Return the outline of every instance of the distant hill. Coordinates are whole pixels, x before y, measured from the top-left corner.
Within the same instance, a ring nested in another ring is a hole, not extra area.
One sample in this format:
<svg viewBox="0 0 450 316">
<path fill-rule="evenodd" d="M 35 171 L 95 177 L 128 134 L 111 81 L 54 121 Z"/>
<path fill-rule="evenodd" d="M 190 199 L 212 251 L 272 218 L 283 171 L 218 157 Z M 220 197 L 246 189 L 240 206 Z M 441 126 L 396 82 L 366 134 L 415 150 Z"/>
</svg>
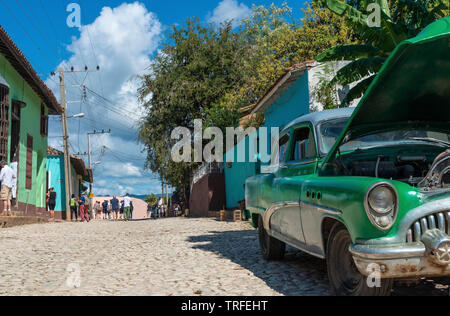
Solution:
<svg viewBox="0 0 450 316">
<path fill-rule="evenodd" d="M 145 201 L 145 198 L 148 196 L 146 195 L 130 195 L 130 197 L 143 200 Z M 159 194 L 155 194 L 157 198 L 159 198 L 163 195 Z M 170 192 L 169 197 L 173 196 L 172 195 Z"/>
</svg>

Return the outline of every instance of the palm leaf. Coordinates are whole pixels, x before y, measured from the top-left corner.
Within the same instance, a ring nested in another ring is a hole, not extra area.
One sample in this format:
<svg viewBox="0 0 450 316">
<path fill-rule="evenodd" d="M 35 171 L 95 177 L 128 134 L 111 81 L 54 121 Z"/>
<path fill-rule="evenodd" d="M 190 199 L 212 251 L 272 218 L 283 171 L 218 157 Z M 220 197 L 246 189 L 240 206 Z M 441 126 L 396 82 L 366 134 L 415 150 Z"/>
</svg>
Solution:
<svg viewBox="0 0 450 316">
<path fill-rule="evenodd" d="M 322 53 L 317 57 L 317 61 L 322 62 L 341 60 L 354 60 L 360 58 L 365 58 L 377 56 L 380 50 L 378 48 L 371 45 L 364 45 L 344 45 L 331 48 Z"/>
<path fill-rule="evenodd" d="M 377 73 L 381 68 L 386 60 L 386 58 L 382 57 L 375 57 L 371 58 L 362 58 L 354 61 L 350 63 L 338 71 L 334 79 L 330 83 L 331 85 L 340 84 L 341 86 L 345 86 L 362 79 L 366 77 Z"/>
<path fill-rule="evenodd" d="M 374 79 L 375 79 L 376 75 L 372 75 L 358 83 L 355 87 L 352 88 L 342 102 L 344 106 L 348 106 L 350 103 L 352 101 L 359 98 L 364 95 L 364 94 Z"/>
</svg>

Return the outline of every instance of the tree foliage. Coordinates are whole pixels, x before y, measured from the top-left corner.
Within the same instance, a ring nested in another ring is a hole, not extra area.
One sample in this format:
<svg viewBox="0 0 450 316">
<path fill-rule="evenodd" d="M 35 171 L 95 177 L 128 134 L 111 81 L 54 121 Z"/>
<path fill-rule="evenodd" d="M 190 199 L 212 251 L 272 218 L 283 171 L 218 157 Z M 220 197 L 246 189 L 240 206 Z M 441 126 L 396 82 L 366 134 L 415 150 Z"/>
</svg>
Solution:
<svg viewBox="0 0 450 316">
<path fill-rule="evenodd" d="M 216 126 L 223 129 L 237 126 L 242 115 L 240 108 L 255 103 L 287 68 L 315 57 L 319 52 L 337 45 L 358 43 L 351 28 L 345 23 L 345 17 L 340 17 L 325 8 L 323 0 L 314 0 L 304 8 L 304 18 L 300 20 L 293 19 L 292 10 L 285 3 L 281 6 L 254 6 L 252 15 L 241 22 L 240 27 L 233 29 L 232 20 L 219 25 L 202 25 L 197 18 L 188 19 L 184 25 L 172 27 L 162 48 L 151 64 L 146 75 L 141 77 L 141 85 L 138 91 L 139 99 L 146 111 L 146 115 L 141 124 L 139 138 L 147 150 L 147 168 L 158 174 L 172 186 L 182 192 L 191 179 L 192 173 L 199 166 L 194 163 L 174 163 L 170 158 L 170 152 L 175 141 L 171 140 L 171 133 L 173 129 L 180 126 L 193 129 L 194 119 L 202 119 L 204 127 Z M 264 117 L 256 115 L 241 123 L 245 126 L 259 127 L 264 121 Z"/>
<path fill-rule="evenodd" d="M 358 82 L 350 91 L 344 101 L 344 106 L 363 95 L 388 57 L 398 44 L 409 38 L 414 37 L 428 25 L 434 21 L 449 14 L 449 0 L 353 0 L 349 1 L 339 0 L 326 0 L 327 6 L 331 12 L 346 19 L 347 23 L 361 41 L 361 45 L 339 45 L 324 51 L 318 55 L 317 60 L 323 62 L 345 60 L 352 62 L 340 70 L 330 84 L 339 84 L 344 86 L 349 84 Z M 370 3 L 376 3 L 381 7 L 379 25 L 372 26 L 370 16 L 374 11 L 367 11 Z"/>
<path fill-rule="evenodd" d="M 253 8 L 253 14 L 247 19 L 243 21 L 244 32 L 249 41 L 254 47 L 253 59 L 246 71 L 245 83 L 239 89 L 229 92 L 222 101 L 222 105 L 227 106 L 232 105 L 245 106 L 256 102 L 274 83 L 284 72 L 286 68 L 313 59 L 322 51 L 337 45 L 358 43 L 354 35 L 344 18 L 337 16 L 324 7 L 324 2 L 320 0 L 314 0 L 303 9 L 304 17 L 301 21 L 295 21 L 292 17 L 292 9 L 285 4 L 280 7 L 273 5 L 269 7 L 259 6 Z"/>
<path fill-rule="evenodd" d="M 147 196 L 146 195 L 145 202 L 151 205 L 155 205 L 157 202 L 157 197 L 156 195 L 152 193 L 153 194 L 151 194 Z"/>
</svg>

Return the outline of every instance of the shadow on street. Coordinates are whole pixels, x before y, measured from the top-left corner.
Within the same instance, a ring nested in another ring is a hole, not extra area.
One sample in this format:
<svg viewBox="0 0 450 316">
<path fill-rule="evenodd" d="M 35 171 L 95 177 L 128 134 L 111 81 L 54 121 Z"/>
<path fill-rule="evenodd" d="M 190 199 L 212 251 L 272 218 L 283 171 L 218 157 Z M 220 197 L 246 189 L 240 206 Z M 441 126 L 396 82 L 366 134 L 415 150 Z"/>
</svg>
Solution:
<svg viewBox="0 0 450 316">
<path fill-rule="evenodd" d="M 194 244 L 193 248 L 211 252 L 231 261 L 252 273 L 263 281 L 274 290 L 283 295 L 289 296 L 332 295 L 329 286 L 327 274 L 326 262 L 292 248 L 288 246 L 285 260 L 278 262 L 266 262 L 260 254 L 257 234 L 255 230 L 250 229 L 241 231 L 211 232 L 207 235 L 189 237 L 188 241 Z M 397 282 L 392 293 L 393 296 L 449 296 L 450 278 L 438 278 L 434 279 L 424 279 L 418 284 L 408 285 L 404 282 Z"/>
</svg>

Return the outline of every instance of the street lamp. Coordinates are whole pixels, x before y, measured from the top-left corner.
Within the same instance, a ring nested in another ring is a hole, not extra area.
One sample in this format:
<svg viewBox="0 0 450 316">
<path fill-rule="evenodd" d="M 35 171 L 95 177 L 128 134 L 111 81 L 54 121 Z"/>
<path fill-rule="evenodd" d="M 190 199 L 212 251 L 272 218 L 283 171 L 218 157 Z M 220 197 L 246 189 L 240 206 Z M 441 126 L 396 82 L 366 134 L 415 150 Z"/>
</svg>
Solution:
<svg viewBox="0 0 450 316">
<path fill-rule="evenodd" d="M 75 115 L 67 117 L 68 119 L 75 118 L 84 118 L 85 116 L 85 114 L 84 113 L 80 113 Z"/>
</svg>

